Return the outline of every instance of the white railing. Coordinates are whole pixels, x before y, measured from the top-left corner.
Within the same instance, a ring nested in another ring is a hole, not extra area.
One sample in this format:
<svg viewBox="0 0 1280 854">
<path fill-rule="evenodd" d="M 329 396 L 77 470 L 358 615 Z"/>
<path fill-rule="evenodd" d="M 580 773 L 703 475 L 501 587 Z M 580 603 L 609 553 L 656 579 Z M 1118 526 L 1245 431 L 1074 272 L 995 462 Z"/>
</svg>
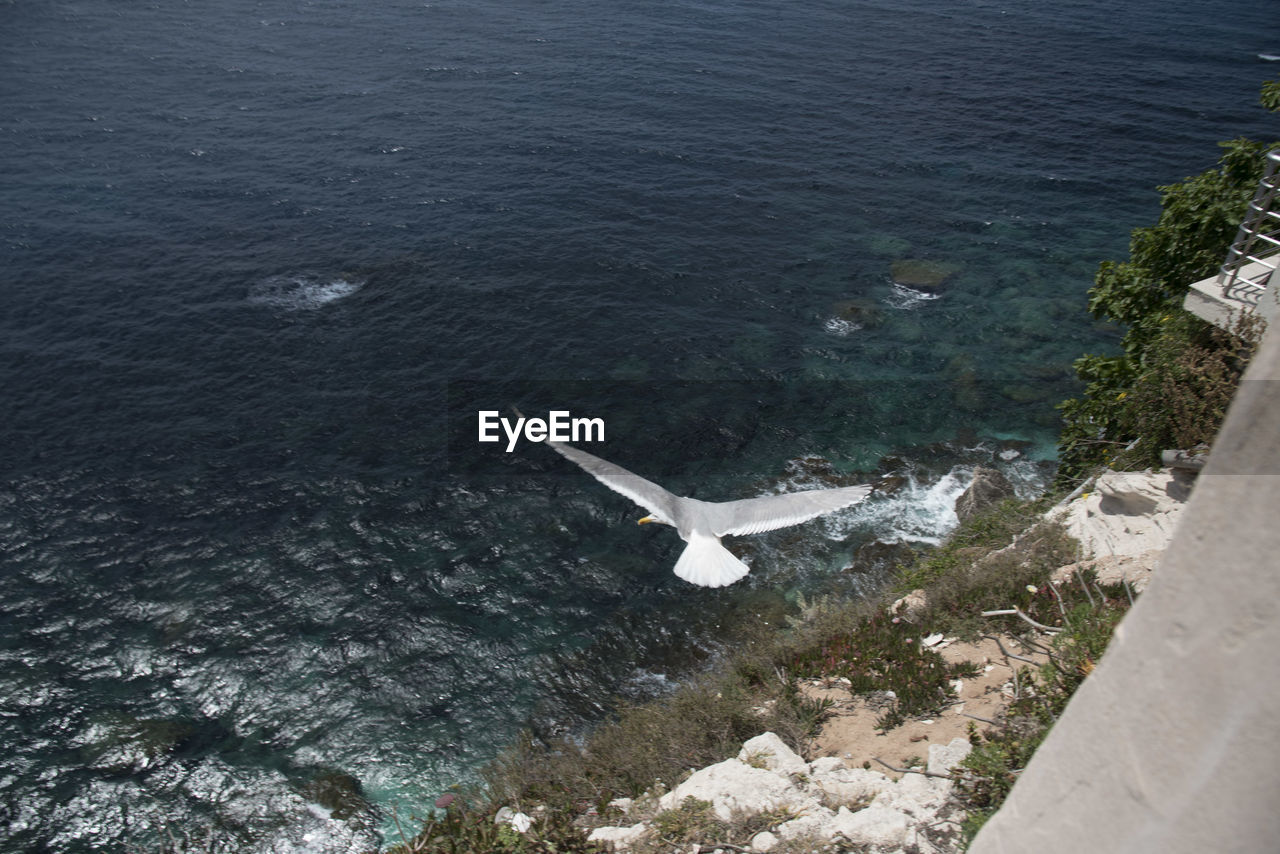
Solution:
<svg viewBox="0 0 1280 854">
<path fill-rule="evenodd" d="M 1280 148 L 1268 153 L 1266 169 L 1232 246 L 1218 276 L 1218 282 L 1224 298 L 1257 306 L 1261 296 L 1267 289 L 1280 262 Z"/>
</svg>

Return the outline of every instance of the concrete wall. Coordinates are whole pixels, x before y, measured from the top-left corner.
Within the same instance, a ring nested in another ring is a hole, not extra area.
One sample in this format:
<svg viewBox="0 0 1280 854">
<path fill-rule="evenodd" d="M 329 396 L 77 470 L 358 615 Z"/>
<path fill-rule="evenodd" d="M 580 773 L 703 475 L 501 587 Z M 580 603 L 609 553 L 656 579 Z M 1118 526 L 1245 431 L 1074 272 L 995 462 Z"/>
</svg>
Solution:
<svg viewBox="0 0 1280 854">
<path fill-rule="evenodd" d="M 1273 323 L 1245 378 L 1153 581 L 1120 627 L 1094 674 L 1084 683 L 1019 780 L 1003 808 L 985 825 L 970 850 L 974 854 L 1052 854 L 1056 852 L 1280 852 L 1280 323 Z"/>
</svg>

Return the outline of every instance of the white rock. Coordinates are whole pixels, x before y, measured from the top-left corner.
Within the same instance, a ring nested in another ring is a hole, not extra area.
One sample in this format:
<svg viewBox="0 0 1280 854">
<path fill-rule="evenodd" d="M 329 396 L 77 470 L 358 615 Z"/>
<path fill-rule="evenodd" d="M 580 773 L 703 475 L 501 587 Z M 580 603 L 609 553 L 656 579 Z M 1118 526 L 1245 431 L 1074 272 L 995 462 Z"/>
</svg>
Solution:
<svg viewBox="0 0 1280 854">
<path fill-rule="evenodd" d="M 774 733 L 768 731 L 745 742 L 738 756 L 738 760 L 751 764 L 763 764 L 768 770 L 784 775 L 808 773 L 809 769 L 807 763 L 793 751 Z"/>
<path fill-rule="evenodd" d="M 889 608 L 889 614 L 899 615 L 909 621 L 913 621 L 927 606 L 926 592 L 922 589 L 917 589 L 894 601 Z"/>
<path fill-rule="evenodd" d="M 624 797 L 611 800 L 606 807 L 615 808 L 625 815 L 629 813 L 634 803 L 633 799 Z"/>
<path fill-rule="evenodd" d="M 756 834 L 751 840 L 750 845 L 752 851 L 762 854 L 771 850 L 778 845 L 780 841 L 779 837 L 768 831 L 764 831 Z"/>
<path fill-rule="evenodd" d="M 718 818 L 727 822 L 736 810 L 755 813 L 784 806 L 803 808 L 814 802 L 789 779 L 771 771 L 752 767 L 736 759 L 730 759 L 694 772 L 689 778 L 659 800 L 659 807 L 664 810 L 675 809 L 687 798 L 691 797 L 710 802 Z"/>
<path fill-rule="evenodd" d="M 1107 585 L 1127 583 L 1135 594 L 1144 591 L 1156 567 L 1164 554 L 1163 550 L 1154 549 L 1137 554 L 1106 555 L 1063 566 L 1053 572 L 1050 579 L 1057 583 L 1070 583 L 1078 570 L 1092 570 L 1099 584 Z"/>
<path fill-rule="evenodd" d="M 1049 513 L 1062 521 L 1069 534 L 1081 542 L 1086 558 L 1113 555 L 1138 555 L 1144 552 L 1166 548 L 1188 496 L 1186 487 L 1176 480 L 1169 469 L 1155 472 L 1106 472 L 1098 478 L 1093 491 L 1073 501 L 1063 510 L 1056 508 Z"/>
<path fill-rule="evenodd" d="M 827 839 L 834 835 L 831 824 L 836 814 L 829 809 L 817 806 L 806 810 L 804 815 L 781 824 L 776 829 L 778 836 L 785 840 L 790 840 L 812 836 Z"/>
<path fill-rule="evenodd" d="M 967 739 L 957 737 L 946 745 L 931 744 L 929 748 L 928 764 L 927 769 L 930 773 L 942 774 L 947 773 L 965 759 L 972 750 L 972 746 Z"/>
<path fill-rule="evenodd" d="M 845 767 L 843 760 L 838 757 L 832 756 L 827 757 L 821 757 L 809 763 L 809 772 L 812 776 L 831 772 Z"/>
<path fill-rule="evenodd" d="M 873 804 L 921 817 L 932 812 L 944 802 L 951 786 L 949 781 L 933 778 L 918 774 L 905 774 L 892 789 L 877 797 Z"/>
<path fill-rule="evenodd" d="M 872 845 L 886 847 L 900 847 L 906 839 L 908 828 L 908 818 L 903 812 L 874 805 L 853 813 L 843 806 L 831 823 L 831 836 L 838 832 L 855 845 Z"/>
<path fill-rule="evenodd" d="M 638 823 L 629 827 L 605 826 L 594 829 L 589 835 L 588 840 L 607 843 L 616 851 L 624 851 L 628 849 L 646 833 L 648 829 L 644 823 Z"/>
<path fill-rule="evenodd" d="M 828 764 L 819 765 L 819 760 L 811 765 L 812 770 L 810 778 L 811 790 L 818 789 L 836 803 L 851 804 L 872 799 L 894 786 L 894 782 L 880 772 L 860 768 L 832 767 Z"/>
</svg>

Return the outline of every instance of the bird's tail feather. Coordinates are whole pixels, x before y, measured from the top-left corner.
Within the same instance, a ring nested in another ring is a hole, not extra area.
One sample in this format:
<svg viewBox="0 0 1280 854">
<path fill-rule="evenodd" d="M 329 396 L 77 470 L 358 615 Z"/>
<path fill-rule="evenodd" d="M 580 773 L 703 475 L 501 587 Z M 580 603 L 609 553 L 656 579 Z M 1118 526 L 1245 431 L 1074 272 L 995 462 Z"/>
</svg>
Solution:
<svg viewBox="0 0 1280 854">
<path fill-rule="evenodd" d="M 749 572 L 749 568 L 723 546 L 717 538 L 696 535 L 691 538 L 673 569 L 677 576 L 693 584 L 708 587 L 722 587 L 734 583 Z"/>
</svg>

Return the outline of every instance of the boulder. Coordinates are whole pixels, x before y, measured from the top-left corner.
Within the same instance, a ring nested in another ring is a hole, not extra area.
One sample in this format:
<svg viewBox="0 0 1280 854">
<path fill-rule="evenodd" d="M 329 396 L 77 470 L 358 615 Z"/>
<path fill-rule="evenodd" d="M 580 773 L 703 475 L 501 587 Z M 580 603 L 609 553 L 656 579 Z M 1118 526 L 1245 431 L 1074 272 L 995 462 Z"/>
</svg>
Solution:
<svg viewBox="0 0 1280 854">
<path fill-rule="evenodd" d="M 751 851 L 759 854 L 763 854 L 770 851 L 778 845 L 780 841 L 779 837 L 768 831 L 763 831 L 753 836 L 750 843 Z"/>
<path fill-rule="evenodd" d="M 850 804 L 869 801 L 895 785 L 893 781 L 880 772 L 866 769 L 845 767 L 841 759 L 833 757 L 817 760 L 811 764 L 810 784 L 831 802 Z"/>
<path fill-rule="evenodd" d="M 876 540 L 862 545 L 854 552 L 850 566 L 845 570 L 856 572 L 887 573 L 900 565 L 910 565 L 915 559 L 915 550 L 908 544 L 904 542 L 889 543 Z"/>
<path fill-rule="evenodd" d="M 1140 593 L 1144 591 L 1163 553 L 1163 550 L 1151 550 L 1134 555 L 1113 554 L 1066 565 L 1054 571 L 1050 579 L 1056 583 L 1063 583 L 1071 581 L 1077 571 L 1084 570 L 1093 572 L 1098 583 L 1104 585 L 1128 584 L 1134 593 Z"/>
<path fill-rule="evenodd" d="M 779 825 L 776 829 L 778 836 L 785 840 L 791 840 L 812 837 L 824 839 L 830 839 L 834 834 L 831 825 L 836 813 L 826 807 L 818 806 L 805 811 L 803 815 Z"/>
<path fill-rule="evenodd" d="M 595 828 L 588 837 L 588 841 L 601 842 L 607 844 L 615 851 L 626 851 L 646 833 L 648 829 L 644 823 L 638 823 L 629 827 L 611 826 L 606 826 Z"/>
<path fill-rule="evenodd" d="M 892 603 L 889 608 L 890 614 L 901 617 L 909 622 L 915 621 L 927 607 L 927 593 L 922 589 L 915 589 Z"/>
<path fill-rule="evenodd" d="M 899 811 L 873 805 L 853 813 L 843 806 L 830 824 L 831 835 L 840 834 L 854 845 L 866 845 L 893 848 L 901 847 L 905 843 L 908 831 L 908 816 Z"/>
<path fill-rule="evenodd" d="M 1149 551 L 1161 551 L 1166 548 L 1189 494 L 1188 486 L 1168 470 L 1138 472 L 1106 472 L 1099 477 L 1092 492 L 1086 492 L 1062 509 L 1056 508 L 1049 513 L 1064 524 L 1069 534 L 1081 542 L 1086 559 L 1117 555 L 1137 556 Z"/>
<path fill-rule="evenodd" d="M 953 768 L 961 763 L 969 754 L 972 750 L 972 744 L 966 739 L 957 737 L 951 740 L 947 745 L 931 744 L 929 749 L 927 770 L 931 773 L 938 774 L 948 773 Z"/>
<path fill-rule="evenodd" d="M 735 811 L 757 813 L 786 806 L 802 808 L 811 804 L 812 800 L 789 779 L 769 770 L 753 767 L 737 759 L 730 759 L 696 771 L 686 780 L 659 800 L 660 810 L 676 809 L 689 797 L 709 802 L 720 821 L 729 821 Z"/>
<path fill-rule="evenodd" d="M 955 510 L 958 517 L 963 522 L 1000 502 L 1015 495 L 1014 487 L 1004 475 L 996 469 L 980 466 L 975 469 L 970 486 L 956 499 Z"/>
<path fill-rule="evenodd" d="M 885 790 L 874 799 L 870 806 L 893 810 L 923 821 L 932 816 L 945 801 L 950 791 L 952 785 L 950 781 L 918 774 L 905 774 L 893 787 Z"/>
<path fill-rule="evenodd" d="M 301 788 L 301 793 L 306 799 L 327 809 L 334 819 L 349 820 L 370 812 L 372 808 L 363 793 L 361 784 L 354 776 L 335 769 L 321 769 Z"/>
<path fill-rule="evenodd" d="M 762 764 L 765 769 L 781 775 L 806 774 L 810 771 L 808 764 L 779 738 L 775 733 L 767 732 L 745 742 L 738 756 L 739 761 L 758 767 Z"/>
</svg>

